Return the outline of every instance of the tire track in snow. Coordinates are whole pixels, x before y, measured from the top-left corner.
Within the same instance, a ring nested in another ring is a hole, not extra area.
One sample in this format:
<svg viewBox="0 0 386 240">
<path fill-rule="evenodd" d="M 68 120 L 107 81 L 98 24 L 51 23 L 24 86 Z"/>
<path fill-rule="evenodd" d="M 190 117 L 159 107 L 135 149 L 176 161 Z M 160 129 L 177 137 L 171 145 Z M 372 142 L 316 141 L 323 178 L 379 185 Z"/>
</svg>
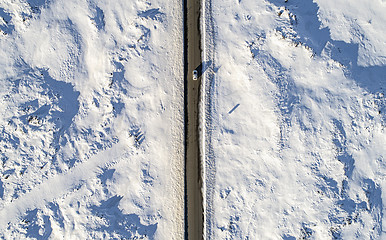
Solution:
<svg viewBox="0 0 386 240">
<path fill-rule="evenodd" d="M 98 169 L 110 166 L 115 164 L 128 153 L 126 149 L 128 145 L 126 141 L 120 141 L 108 149 L 93 156 L 86 161 L 79 164 L 65 173 L 56 175 L 46 180 L 24 195 L 20 197 L 0 210 L 0 229 L 3 229 L 10 224 L 15 222 L 26 213 L 26 211 L 36 208 L 41 208 L 46 204 L 69 193 L 75 186 L 85 180 L 95 177 L 99 173 Z"/>
<path fill-rule="evenodd" d="M 215 177 L 216 171 L 216 161 L 212 144 L 212 139 L 216 124 L 218 115 L 216 109 L 217 103 L 216 94 L 218 83 L 215 77 L 217 70 L 215 67 L 215 43 L 214 39 L 216 35 L 214 23 L 212 15 L 212 0 L 202 1 L 202 18 L 201 22 L 203 31 L 202 33 L 203 57 L 203 79 L 200 103 L 200 139 L 203 167 L 203 184 L 202 191 L 203 195 L 204 221 L 204 239 L 214 239 L 213 230 L 215 225 L 214 220 L 214 204 L 213 199 L 215 191 L 215 185 L 216 181 Z"/>
</svg>

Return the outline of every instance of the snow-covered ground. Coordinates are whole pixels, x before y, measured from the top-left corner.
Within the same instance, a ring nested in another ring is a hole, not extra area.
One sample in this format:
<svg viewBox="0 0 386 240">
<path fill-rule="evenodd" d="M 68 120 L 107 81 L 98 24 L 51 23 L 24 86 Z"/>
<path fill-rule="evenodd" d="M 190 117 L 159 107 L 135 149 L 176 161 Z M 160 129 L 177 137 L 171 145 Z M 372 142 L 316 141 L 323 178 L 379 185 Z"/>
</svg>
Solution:
<svg viewBox="0 0 386 240">
<path fill-rule="evenodd" d="M 0 188 L 0 238 L 11 239 L 35 238 L 46 239 L 183 239 L 183 103 L 182 2 L 175 0 L 136 0 L 132 1 L 84 0 L 0 0 Z"/>
<path fill-rule="evenodd" d="M 386 2 L 379 0 L 269 0 L 263 1 L 241 0 L 211 0 L 203 2 L 204 83 L 202 105 L 202 119 L 204 156 L 206 239 L 386 239 L 386 137 L 385 133 L 386 115 L 385 95 L 386 81 Z"/>
</svg>

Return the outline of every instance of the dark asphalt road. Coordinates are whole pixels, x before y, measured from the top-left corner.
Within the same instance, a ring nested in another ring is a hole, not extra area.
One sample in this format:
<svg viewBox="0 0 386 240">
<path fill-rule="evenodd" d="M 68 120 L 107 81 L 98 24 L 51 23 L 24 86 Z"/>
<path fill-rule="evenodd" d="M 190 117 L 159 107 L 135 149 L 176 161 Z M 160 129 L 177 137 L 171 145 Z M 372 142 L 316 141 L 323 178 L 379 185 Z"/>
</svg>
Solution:
<svg viewBox="0 0 386 240">
<path fill-rule="evenodd" d="M 186 228 L 187 232 L 186 237 L 190 240 L 201 240 L 203 235 L 203 213 L 201 187 L 202 186 L 201 175 L 198 128 L 199 98 L 201 75 L 201 56 L 200 41 L 201 39 L 199 27 L 200 7 L 201 3 L 200 0 L 185 0 L 185 89 L 185 109 L 186 161 L 185 167 L 186 195 Z M 199 72 L 199 77 L 197 81 L 192 80 L 192 71 L 195 69 Z"/>
</svg>

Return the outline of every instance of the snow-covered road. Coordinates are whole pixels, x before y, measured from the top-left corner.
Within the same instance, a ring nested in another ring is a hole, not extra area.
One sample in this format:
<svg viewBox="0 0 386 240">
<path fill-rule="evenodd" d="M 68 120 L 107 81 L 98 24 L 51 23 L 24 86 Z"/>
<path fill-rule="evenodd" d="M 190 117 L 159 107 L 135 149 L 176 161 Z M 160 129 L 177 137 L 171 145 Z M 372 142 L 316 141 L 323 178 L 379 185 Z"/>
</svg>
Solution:
<svg viewBox="0 0 386 240">
<path fill-rule="evenodd" d="M 130 143 L 126 141 L 120 141 L 112 146 L 112 147 L 93 156 L 87 161 L 78 164 L 66 172 L 48 178 L 40 184 L 30 191 L 19 197 L 0 210 L 0 230 L 4 231 L 8 224 L 14 224 L 22 220 L 22 215 L 29 210 L 34 209 L 41 209 L 50 202 L 63 198 L 67 195 L 79 189 L 85 181 L 95 178 L 103 172 L 103 169 L 113 169 L 118 162 L 123 161 L 130 155 L 126 152 Z"/>
</svg>

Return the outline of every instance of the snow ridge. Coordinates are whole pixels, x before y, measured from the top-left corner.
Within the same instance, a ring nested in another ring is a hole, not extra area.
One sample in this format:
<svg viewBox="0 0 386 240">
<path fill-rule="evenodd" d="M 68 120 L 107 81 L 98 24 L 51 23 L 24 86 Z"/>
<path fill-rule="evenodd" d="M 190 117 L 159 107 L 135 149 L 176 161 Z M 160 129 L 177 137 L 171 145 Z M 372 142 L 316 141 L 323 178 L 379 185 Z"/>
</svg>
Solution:
<svg viewBox="0 0 386 240">
<path fill-rule="evenodd" d="M 202 193 L 203 199 L 204 221 L 203 239 L 212 239 L 213 228 L 214 226 L 213 216 L 214 210 L 214 196 L 216 164 L 213 149 L 212 141 L 214 129 L 217 121 L 216 100 L 214 97 L 217 90 L 217 84 L 215 62 L 215 40 L 214 42 L 215 31 L 214 20 L 212 14 L 212 1 L 202 1 L 201 12 L 201 46 L 203 46 L 202 51 L 202 75 L 200 107 L 200 127 L 201 161 L 203 182 Z"/>
</svg>

